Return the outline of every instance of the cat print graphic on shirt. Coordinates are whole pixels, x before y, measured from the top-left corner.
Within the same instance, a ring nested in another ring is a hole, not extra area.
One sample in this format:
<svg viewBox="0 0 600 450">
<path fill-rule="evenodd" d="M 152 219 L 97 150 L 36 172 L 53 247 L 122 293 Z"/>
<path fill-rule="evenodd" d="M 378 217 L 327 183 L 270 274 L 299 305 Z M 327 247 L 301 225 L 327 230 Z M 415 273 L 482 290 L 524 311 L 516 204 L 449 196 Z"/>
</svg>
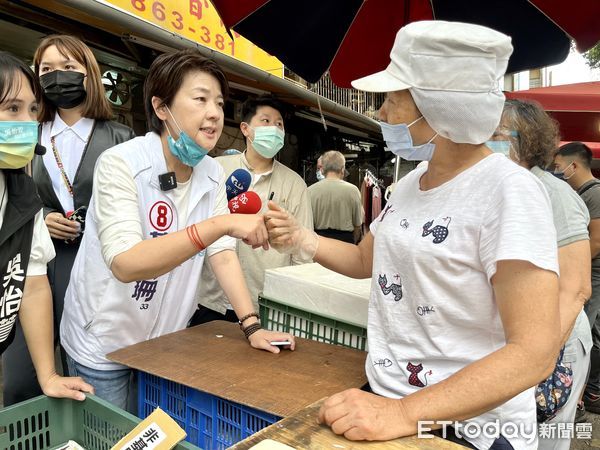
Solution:
<svg viewBox="0 0 600 450">
<path fill-rule="evenodd" d="M 426 237 L 430 234 L 433 234 L 433 243 L 437 244 L 441 243 L 445 241 L 449 234 L 448 228 L 451 221 L 451 216 L 442 218 L 443 225 L 436 225 L 435 227 L 431 228 L 434 222 L 434 219 L 424 224 L 423 227 L 422 237 Z"/>
<path fill-rule="evenodd" d="M 392 293 L 396 302 L 400 301 L 403 297 L 402 284 L 400 278 L 401 277 L 397 274 L 393 277 L 398 280 L 398 283 L 392 283 L 387 287 L 387 277 L 384 273 L 383 275 L 379 275 L 378 280 L 379 285 L 384 295 L 388 296 L 388 294 Z"/>
<path fill-rule="evenodd" d="M 423 366 L 421 363 L 417 365 L 411 364 L 413 363 L 408 362 L 406 368 L 410 373 L 408 381 L 410 385 L 418 387 L 426 387 L 428 384 L 427 376 L 432 374 L 432 370 L 430 370 L 423 374 L 425 382 L 424 383 L 420 380 L 418 374 L 423 370 Z"/>
</svg>

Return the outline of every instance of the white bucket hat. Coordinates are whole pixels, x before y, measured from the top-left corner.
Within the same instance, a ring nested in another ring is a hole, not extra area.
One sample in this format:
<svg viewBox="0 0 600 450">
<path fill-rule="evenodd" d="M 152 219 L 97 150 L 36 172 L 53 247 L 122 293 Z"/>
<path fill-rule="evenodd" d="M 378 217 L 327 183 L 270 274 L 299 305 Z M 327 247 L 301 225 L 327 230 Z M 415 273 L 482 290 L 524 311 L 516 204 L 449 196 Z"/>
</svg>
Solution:
<svg viewBox="0 0 600 450">
<path fill-rule="evenodd" d="M 421 21 L 405 25 L 397 34 L 390 56 L 391 62 L 385 70 L 356 80 L 351 83 L 356 89 L 373 92 L 388 92 L 409 89 L 417 106 L 431 127 L 439 134 L 457 143 L 481 144 L 490 137 L 499 123 L 505 98 L 499 87 L 500 81 L 505 73 L 512 50 L 511 37 L 483 26 L 457 22 L 435 21 Z"/>
</svg>

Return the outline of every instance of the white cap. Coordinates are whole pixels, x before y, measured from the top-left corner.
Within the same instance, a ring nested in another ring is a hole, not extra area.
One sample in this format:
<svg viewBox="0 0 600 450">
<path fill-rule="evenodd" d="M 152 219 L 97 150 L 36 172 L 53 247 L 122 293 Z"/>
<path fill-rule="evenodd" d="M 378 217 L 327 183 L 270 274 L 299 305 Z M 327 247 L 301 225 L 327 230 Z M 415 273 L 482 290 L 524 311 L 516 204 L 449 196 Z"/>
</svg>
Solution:
<svg viewBox="0 0 600 450">
<path fill-rule="evenodd" d="M 390 56 L 391 62 L 385 70 L 356 80 L 351 83 L 356 89 L 373 92 L 388 92 L 409 89 L 417 106 L 431 127 L 441 135 L 457 143 L 482 143 L 490 137 L 500 120 L 504 98 L 498 84 L 505 73 L 512 50 L 511 37 L 483 26 L 457 22 L 435 21 L 420 21 L 408 24 L 398 31 Z"/>
</svg>

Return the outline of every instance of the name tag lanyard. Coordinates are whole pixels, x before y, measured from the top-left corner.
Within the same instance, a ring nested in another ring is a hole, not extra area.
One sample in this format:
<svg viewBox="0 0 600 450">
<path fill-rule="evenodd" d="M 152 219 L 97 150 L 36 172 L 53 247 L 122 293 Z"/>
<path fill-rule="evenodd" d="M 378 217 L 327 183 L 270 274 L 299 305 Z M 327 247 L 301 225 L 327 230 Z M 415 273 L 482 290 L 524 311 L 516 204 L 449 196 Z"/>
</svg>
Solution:
<svg viewBox="0 0 600 450">
<path fill-rule="evenodd" d="M 54 136 L 50 138 L 53 154 L 56 162 L 61 174 L 64 183 L 71 197 L 75 196 L 72 184 L 69 179 L 64 169 L 64 164 L 63 166 L 62 160 L 57 150 L 55 143 L 55 138 Z"/>
</svg>

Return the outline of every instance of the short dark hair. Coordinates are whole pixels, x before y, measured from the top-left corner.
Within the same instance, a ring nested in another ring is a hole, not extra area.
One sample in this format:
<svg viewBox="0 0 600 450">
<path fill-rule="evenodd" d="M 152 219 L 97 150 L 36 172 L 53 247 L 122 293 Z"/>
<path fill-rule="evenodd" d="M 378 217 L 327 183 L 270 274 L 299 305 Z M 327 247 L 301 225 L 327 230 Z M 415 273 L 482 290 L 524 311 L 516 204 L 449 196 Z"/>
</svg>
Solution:
<svg viewBox="0 0 600 450">
<path fill-rule="evenodd" d="M 265 94 L 255 98 L 249 98 L 243 103 L 242 108 L 242 122 L 249 123 L 251 119 L 255 116 L 259 107 L 267 106 L 271 107 L 279 112 L 285 120 L 286 106 L 274 96 L 269 94 Z"/>
<path fill-rule="evenodd" d="M 69 53 L 76 60 L 86 68 L 87 74 L 85 81 L 85 85 L 87 94 L 82 106 L 82 117 L 98 120 L 111 120 L 113 113 L 110 103 L 106 97 L 106 92 L 102 80 L 101 72 L 97 61 L 91 49 L 81 40 L 76 37 L 69 35 L 50 35 L 42 40 L 35 52 L 34 57 L 34 66 L 36 75 L 40 76 L 40 67 L 43 54 L 50 46 L 55 46 L 62 55 L 66 57 Z M 40 122 L 48 122 L 54 120 L 56 108 L 53 104 L 42 97 L 42 101 L 40 105 Z"/>
<path fill-rule="evenodd" d="M 160 55 L 152 64 L 144 83 L 144 103 L 148 126 L 151 131 L 161 134 L 164 128 L 164 124 L 155 113 L 152 103 L 152 97 L 159 97 L 165 105 L 170 106 L 181 86 L 186 75 L 193 71 L 205 72 L 215 77 L 219 82 L 224 100 L 229 96 L 229 86 L 224 72 L 216 62 L 203 56 L 199 50 L 191 48 Z"/>
<path fill-rule="evenodd" d="M 23 73 L 30 84 L 35 98 L 39 102 L 41 99 L 41 87 L 37 78 L 29 66 L 26 65 L 23 61 L 9 53 L 4 51 L 0 51 L 0 104 L 4 103 L 9 96 L 18 92 L 21 88 L 18 76 L 19 72 Z"/>
<path fill-rule="evenodd" d="M 593 155 L 591 149 L 587 145 L 583 143 L 578 141 L 574 141 L 563 145 L 559 148 L 556 154 L 564 157 L 569 156 L 573 156 L 579 159 L 587 168 L 591 168 L 592 159 Z"/>
</svg>

